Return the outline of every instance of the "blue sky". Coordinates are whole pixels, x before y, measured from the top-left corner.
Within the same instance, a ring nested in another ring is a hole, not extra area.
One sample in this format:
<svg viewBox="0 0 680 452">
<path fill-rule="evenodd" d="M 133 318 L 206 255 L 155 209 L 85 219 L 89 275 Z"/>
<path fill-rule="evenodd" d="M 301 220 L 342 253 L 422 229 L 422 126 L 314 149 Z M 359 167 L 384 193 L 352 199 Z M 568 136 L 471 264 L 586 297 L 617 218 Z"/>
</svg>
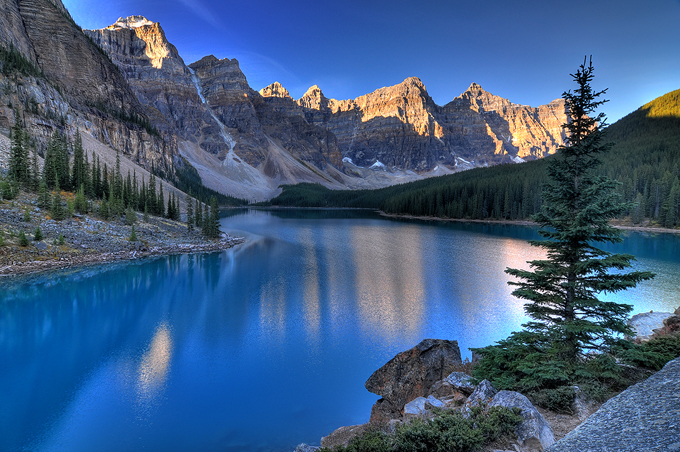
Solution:
<svg viewBox="0 0 680 452">
<path fill-rule="evenodd" d="M 251 86 L 259 89 L 275 81 L 282 83 L 296 99 L 301 97 L 309 86 L 318 84 L 326 96 L 338 99 L 354 98 L 384 86 L 395 85 L 411 75 L 421 78 L 435 102 L 441 106 L 459 95 L 474 81 L 488 91 L 517 103 L 538 106 L 561 96 L 562 92 L 573 87 L 570 76 L 587 55 L 592 55 L 595 68 L 595 89 L 607 88 L 610 101 L 603 109 L 612 122 L 658 96 L 680 88 L 680 0 L 646 0 L 501 1 L 493 0 L 461 1 L 408 1 L 356 0 L 331 2 L 302 0 L 279 2 L 267 0 L 233 1 L 199 0 L 62 0 L 82 28 L 102 28 L 116 21 L 118 17 L 139 14 L 161 23 L 167 37 L 178 49 L 187 64 L 209 54 L 222 58 L 237 58 Z"/>
</svg>

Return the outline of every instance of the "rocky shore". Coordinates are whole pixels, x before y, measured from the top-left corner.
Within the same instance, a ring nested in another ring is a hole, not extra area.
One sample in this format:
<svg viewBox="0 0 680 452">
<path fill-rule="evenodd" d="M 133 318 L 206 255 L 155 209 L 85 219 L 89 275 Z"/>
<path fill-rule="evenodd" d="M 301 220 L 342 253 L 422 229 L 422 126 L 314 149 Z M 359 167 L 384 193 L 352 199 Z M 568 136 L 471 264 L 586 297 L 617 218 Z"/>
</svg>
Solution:
<svg viewBox="0 0 680 452">
<path fill-rule="evenodd" d="M 584 398 L 578 387 L 574 387 L 575 396 L 570 415 L 556 413 L 533 406 L 526 396 L 512 391 L 497 391 L 486 379 L 478 384 L 469 376 L 471 364 L 462 362 L 457 341 L 425 339 L 414 347 L 398 354 L 370 376 L 365 385 L 366 389 L 380 396 L 372 408 L 368 424 L 341 427 L 320 440 L 320 446 L 299 445 L 294 452 L 313 452 L 323 448 L 332 450 L 338 446 L 346 446 L 353 439 L 367 432 L 377 429 L 394 433 L 399 425 L 418 419 L 432 420 L 439 410 L 456 410 L 467 416 L 476 405 L 488 409 L 496 406 L 519 409 L 523 421 L 515 428 L 514 437 L 496 441 L 485 448 L 485 452 L 591 451 L 603 452 L 610 451 L 667 450 L 680 451 L 680 417 L 680 358 L 671 361 L 663 369 L 646 380 L 631 387 L 602 405 Z M 632 317 L 628 323 L 635 333 L 631 340 L 638 343 L 662 336 L 680 334 L 680 307 L 673 313 L 643 313 Z"/>
<path fill-rule="evenodd" d="M 216 251 L 229 248 L 244 242 L 243 238 L 231 237 L 224 233 L 218 240 L 205 240 L 199 229 L 189 232 L 185 223 L 152 216 L 145 217 L 137 212 L 134 226 L 137 240 L 131 241 L 132 225 L 126 224 L 124 216 L 105 221 L 93 215 L 75 215 L 71 218 L 60 221 L 51 220 L 48 212 L 38 208 L 33 198 L 23 194 L 13 201 L 0 201 L 0 277 L 38 272 L 62 268 L 144 258 L 152 256 Z M 23 231 L 28 241 L 28 246 L 20 246 L 20 235 Z M 39 228 L 43 238 L 35 241 L 35 231 Z"/>
</svg>

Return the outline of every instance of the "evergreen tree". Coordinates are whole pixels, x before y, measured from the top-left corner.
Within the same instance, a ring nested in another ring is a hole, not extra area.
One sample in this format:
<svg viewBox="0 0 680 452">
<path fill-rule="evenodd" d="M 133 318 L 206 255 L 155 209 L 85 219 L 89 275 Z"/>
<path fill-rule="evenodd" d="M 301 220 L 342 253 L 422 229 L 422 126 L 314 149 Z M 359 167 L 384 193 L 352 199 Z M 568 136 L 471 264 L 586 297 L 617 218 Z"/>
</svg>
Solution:
<svg viewBox="0 0 680 452">
<path fill-rule="evenodd" d="M 193 206 L 191 200 L 191 198 L 188 194 L 186 199 L 187 209 L 187 228 L 190 233 L 194 230 L 194 219 Z"/>
<path fill-rule="evenodd" d="M 40 209 L 47 209 L 51 207 L 51 197 L 47 188 L 45 181 L 41 181 L 38 192 L 37 204 Z"/>
<path fill-rule="evenodd" d="M 38 156 L 37 150 L 33 146 L 32 153 L 31 163 L 30 180 L 29 187 L 32 192 L 36 193 L 39 191 L 41 174 L 40 175 Z"/>
<path fill-rule="evenodd" d="M 220 233 L 219 228 L 219 211 L 216 197 L 212 196 L 210 202 L 210 214 L 206 206 L 204 218 L 203 234 L 208 238 L 213 239 L 218 238 Z"/>
<path fill-rule="evenodd" d="M 196 198 L 195 203 L 195 223 L 196 227 L 200 227 L 202 228 L 203 223 L 203 219 L 202 208 L 201 203 Z"/>
<path fill-rule="evenodd" d="M 161 181 L 158 197 L 156 204 L 156 215 L 162 217 L 166 216 L 165 215 L 165 204 L 164 200 L 163 185 Z"/>
<path fill-rule="evenodd" d="M 73 147 L 73 161 L 71 177 L 71 187 L 76 188 L 84 187 L 86 183 L 86 177 L 85 154 L 82 145 L 82 139 L 78 129 L 77 129 Z"/>
<path fill-rule="evenodd" d="M 55 182 L 55 191 L 52 198 L 51 215 L 54 220 L 62 220 L 66 217 L 66 213 L 62 204 L 62 200 L 58 178 Z"/>
<path fill-rule="evenodd" d="M 74 210 L 81 214 L 86 214 L 88 209 L 88 205 L 87 200 L 85 196 L 84 184 L 81 184 L 80 188 L 77 193 L 75 197 L 74 204 Z"/>
<path fill-rule="evenodd" d="M 23 186 L 29 185 L 30 181 L 30 168 L 27 148 L 26 147 L 26 136 L 24 132 L 18 110 L 15 110 L 15 123 L 11 131 L 11 145 L 9 161 L 9 176 Z"/>
<path fill-rule="evenodd" d="M 593 76 L 593 63 L 586 60 L 572 76 L 578 89 L 563 93 L 570 119 L 564 126 L 568 139 L 548 165 L 548 182 L 543 191 L 543 208 L 533 219 L 541 225 L 540 235 L 547 240 L 530 242 L 546 250 L 548 258 L 529 262 L 532 270 L 506 269 L 507 273 L 519 279 L 508 284 L 517 286 L 512 295 L 529 301 L 525 306 L 525 312 L 533 319 L 523 326 L 526 330 L 512 335 L 497 345 L 475 350 L 483 357 L 478 375 L 494 375 L 504 386 L 515 377 L 523 387 L 535 387 L 547 384 L 557 386 L 568 384 L 580 371 L 578 365 L 590 350 L 605 350 L 614 343 L 616 334 L 630 333 L 625 320 L 632 306 L 599 300 L 600 294 L 616 292 L 635 287 L 637 283 L 654 277 L 650 272 L 624 272 L 635 258 L 631 255 L 613 254 L 594 247 L 598 243 L 613 243 L 622 241 L 620 231 L 610 225 L 609 221 L 630 208 L 616 194 L 617 182 L 595 173 L 600 161 L 599 157 L 611 147 L 604 142 L 603 131 L 606 119 L 603 113 L 593 114 L 606 101 L 598 100 L 607 90 L 596 92 L 590 86 Z M 510 366 L 514 375 L 502 371 Z M 509 358 L 512 364 L 500 364 Z"/>
<path fill-rule="evenodd" d="M 39 226 L 37 226 L 35 231 L 34 234 L 34 241 L 41 241 L 44 237 Z"/>
</svg>

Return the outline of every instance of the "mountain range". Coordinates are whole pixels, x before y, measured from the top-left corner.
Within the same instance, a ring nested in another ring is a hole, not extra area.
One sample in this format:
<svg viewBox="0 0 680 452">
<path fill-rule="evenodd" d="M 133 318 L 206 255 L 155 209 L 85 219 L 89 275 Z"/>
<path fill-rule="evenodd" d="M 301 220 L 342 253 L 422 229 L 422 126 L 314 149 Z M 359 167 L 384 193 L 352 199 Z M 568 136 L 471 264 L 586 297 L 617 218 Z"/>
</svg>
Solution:
<svg viewBox="0 0 680 452">
<path fill-rule="evenodd" d="M 60 0 L 0 0 L 6 13 L 0 19 L 0 44 L 6 51 L 19 52 L 41 75 L 1 76 L 0 129 L 8 130 L 14 119 L 13 108 L 20 106 L 27 126 L 40 144 L 57 129 L 72 134 L 77 128 L 150 170 L 170 175 L 179 166 L 190 164 L 196 168 L 206 186 L 229 195 L 255 200 L 268 199 L 280 192 L 279 185 L 310 181 L 335 189 L 380 187 L 476 167 L 533 160 L 554 152 L 565 141 L 562 126 L 567 117 L 562 99 L 535 108 L 517 104 L 488 92 L 476 84 L 442 107 L 433 102 L 421 80 L 415 77 L 351 100 L 328 99 L 318 86 L 313 86 L 297 101 L 277 82 L 257 91 L 251 88 L 236 59 L 208 57 L 187 65 L 167 38 L 160 24 L 137 15 L 121 19 L 101 30 L 80 30 Z"/>
</svg>

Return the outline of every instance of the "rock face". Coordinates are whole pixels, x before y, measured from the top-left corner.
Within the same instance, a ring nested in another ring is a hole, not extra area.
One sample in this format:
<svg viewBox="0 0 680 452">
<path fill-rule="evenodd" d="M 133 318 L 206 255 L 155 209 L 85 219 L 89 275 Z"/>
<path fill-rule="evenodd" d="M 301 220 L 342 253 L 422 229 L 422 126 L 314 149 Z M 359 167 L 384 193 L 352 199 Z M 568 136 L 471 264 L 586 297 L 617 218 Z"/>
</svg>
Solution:
<svg viewBox="0 0 680 452">
<path fill-rule="evenodd" d="M 576 428 L 547 450 L 551 452 L 589 451 L 596 452 L 676 451 L 680 450 L 680 398 L 680 357 L 667 363 L 664 368 L 644 381 L 629 388 L 617 396 L 609 400 L 597 411 Z"/>
<path fill-rule="evenodd" d="M 397 85 L 379 89 L 372 93 L 353 100 L 339 101 L 326 98 L 316 85 L 310 88 L 298 102 L 309 122 L 323 126 L 336 136 L 342 154 L 360 166 L 369 166 L 378 162 L 387 166 L 426 172 L 439 164 L 454 168 L 474 160 L 474 166 L 514 162 L 542 157 L 555 151 L 565 138 L 561 126 L 566 120 L 564 102 L 559 100 L 537 108 L 514 104 L 503 98 L 490 94 L 474 83 L 461 95 L 442 108 L 435 104 L 418 78 L 412 77 Z"/>
<path fill-rule="evenodd" d="M 554 435 L 551 427 L 538 411 L 524 395 L 516 392 L 503 390 L 499 392 L 493 397 L 488 406 L 489 408 L 493 407 L 520 408 L 521 412 L 520 414 L 524 420 L 516 427 L 515 431 L 518 440 L 524 450 L 535 450 L 540 451 L 550 446 L 555 443 Z"/>
<path fill-rule="evenodd" d="M 488 404 L 498 392 L 491 384 L 488 380 L 483 380 L 476 388 L 466 401 L 463 408 L 463 413 L 467 415 L 470 413 L 472 408 L 479 406 L 484 406 Z"/>
<path fill-rule="evenodd" d="M 453 371 L 456 366 L 461 364 L 461 356 L 457 341 L 426 339 L 412 349 L 402 352 L 372 374 L 365 384 L 366 389 L 382 397 L 373 407 L 371 417 L 371 423 L 380 423 L 386 419 L 393 419 L 399 416 L 405 404 L 419 397 L 425 397 L 434 383 L 444 378 Z"/>
<path fill-rule="evenodd" d="M 211 118 L 200 98 L 190 72 L 174 46 L 167 40 L 164 32 L 159 23 L 154 23 L 141 16 L 133 16 L 126 18 L 120 18 L 115 24 L 100 30 L 85 30 L 85 33 L 107 53 L 122 72 L 141 104 L 146 107 L 146 112 L 152 119 L 156 127 L 167 132 L 176 134 L 183 138 L 198 141 L 206 127 L 211 126 Z"/>
<path fill-rule="evenodd" d="M 56 129 L 71 133 L 76 127 L 89 132 L 105 143 L 109 144 L 134 160 L 148 167 L 153 165 L 171 175 L 174 171 L 174 161 L 177 156 L 176 141 L 171 137 L 162 138 L 151 134 L 137 123 L 119 119 L 123 116 L 144 118 L 144 110 L 122 74 L 101 49 L 94 45 L 74 22 L 60 0 L 0 0 L 3 16 L 0 20 L 0 44 L 7 48 L 10 43 L 44 72 L 44 78 L 22 77 L 21 83 L 12 82 L 9 89 L 0 94 L 4 101 L 0 114 L 0 126 L 5 127 L 9 122 L 4 106 L 10 101 L 14 105 L 25 105 L 34 102 L 36 107 L 30 111 L 23 112 L 25 122 L 31 134 L 41 140 L 46 140 Z"/>
</svg>

